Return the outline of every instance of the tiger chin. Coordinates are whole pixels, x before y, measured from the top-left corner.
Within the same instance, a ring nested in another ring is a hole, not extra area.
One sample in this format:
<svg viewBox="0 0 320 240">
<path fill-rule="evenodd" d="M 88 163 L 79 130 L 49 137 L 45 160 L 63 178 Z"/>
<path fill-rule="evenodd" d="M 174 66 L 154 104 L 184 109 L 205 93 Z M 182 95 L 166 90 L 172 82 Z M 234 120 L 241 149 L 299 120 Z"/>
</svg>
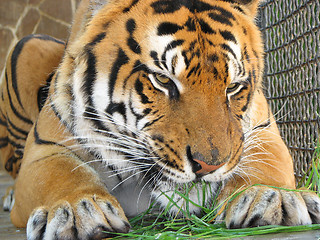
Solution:
<svg viewBox="0 0 320 240">
<path fill-rule="evenodd" d="M 292 159 L 280 135 L 262 89 L 264 60 L 262 39 L 254 22 L 259 0 L 129 0 L 91 1 L 87 0 L 81 2 L 74 19 L 68 43 L 43 35 L 30 35 L 20 40 L 9 56 L 1 94 L 0 135 L 1 158 L 6 169 L 15 179 L 15 187 L 9 191 L 5 200 L 5 208 L 11 211 L 12 222 L 18 227 L 27 227 L 27 239 L 98 239 L 108 236 L 107 232 L 127 233 L 130 227 L 127 217 L 134 216 L 147 209 L 153 200 L 165 208 L 169 197 L 177 203 L 171 208 L 172 214 L 188 207 L 192 213 L 200 214 L 200 209 L 187 204 L 175 191 L 183 190 L 184 185 L 189 186 L 188 197 L 196 203 L 211 204 L 214 198 L 223 203 L 234 191 L 243 191 L 227 207 L 219 217 L 230 229 L 273 224 L 294 225 L 320 223 L 320 200 L 315 193 L 286 191 L 282 188 L 296 189 Z M 197 198 L 204 182 L 208 185 L 205 198 Z"/>
</svg>

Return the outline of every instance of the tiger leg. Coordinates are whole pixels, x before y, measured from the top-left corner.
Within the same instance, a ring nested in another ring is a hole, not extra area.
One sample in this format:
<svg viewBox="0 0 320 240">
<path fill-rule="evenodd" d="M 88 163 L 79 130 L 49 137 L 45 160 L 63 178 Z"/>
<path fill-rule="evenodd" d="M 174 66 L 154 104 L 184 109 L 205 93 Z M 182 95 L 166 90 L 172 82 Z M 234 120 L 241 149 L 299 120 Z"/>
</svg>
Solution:
<svg viewBox="0 0 320 240">
<path fill-rule="evenodd" d="M 1 86 L 0 111 L 0 156 L 4 167 L 11 176 L 15 178 L 19 170 L 26 140 L 28 133 L 33 125 L 46 98 L 47 92 L 53 73 L 58 66 L 64 51 L 64 43 L 51 37 L 44 35 L 29 35 L 20 40 L 16 45 L 9 56 L 6 64 L 5 79 Z"/>
<path fill-rule="evenodd" d="M 256 119 L 253 119 L 253 129 L 247 137 L 246 144 L 243 157 L 239 164 L 236 175 L 227 183 L 220 197 L 221 199 L 225 199 L 233 193 L 237 189 L 246 189 L 235 198 L 227 207 L 225 218 L 227 227 L 234 228 L 268 225 L 303 225 L 320 222 L 320 199 L 315 193 L 307 192 L 286 191 L 282 189 L 269 187 L 273 186 L 282 188 L 295 189 L 295 183 L 292 159 L 287 148 L 281 138 L 274 119 L 271 113 L 263 112 L 263 109 L 268 109 L 267 103 L 262 93 L 256 95 L 252 111 L 256 112 Z M 250 187 L 255 184 L 263 184 L 268 186 L 257 185 Z"/>
<path fill-rule="evenodd" d="M 21 169 L 16 182 L 15 197 L 15 203 L 12 210 L 11 215 L 12 222 L 19 227 L 25 227 L 27 224 L 27 233 L 28 239 L 51 239 L 52 235 L 59 239 L 98 239 L 107 236 L 103 231 L 116 232 L 127 232 L 129 229 L 129 224 L 122 209 L 116 199 L 109 193 L 96 172 L 88 165 L 83 162 L 83 158 L 80 152 L 76 152 L 72 146 L 78 146 L 72 141 L 66 141 L 70 136 L 53 111 L 48 103 L 41 112 L 38 120 L 31 131 L 28 137 Z"/>
</svg>

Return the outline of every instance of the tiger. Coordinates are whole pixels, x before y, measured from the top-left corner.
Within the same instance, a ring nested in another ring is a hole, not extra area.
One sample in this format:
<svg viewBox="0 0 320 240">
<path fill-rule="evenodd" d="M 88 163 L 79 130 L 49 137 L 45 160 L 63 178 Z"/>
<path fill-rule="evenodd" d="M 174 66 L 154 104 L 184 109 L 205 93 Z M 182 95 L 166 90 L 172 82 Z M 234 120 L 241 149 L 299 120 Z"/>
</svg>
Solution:
<svg viewBox="0 0 320 240">
<path fill-rule="evenodd" d="M 154 201 L 162 208 L 166 208 L 170 198 L 174 203 L 169 213 L 175 215 L 187 209 L 193 214 L 201 214 L 201 203 L 208 207 L 215 199 L 224 204 L 235 191 L 240 193 L 220 209 L 217 221 L 225 221 L 227 228 L 241 228 L 268 225 L 300 225 L 320 223 L 320 199 L 316 193 L 307 191 L 289 191 L 296 189 L 292 157 L 280 135 L 278 128 L 263 91 L 264 53 L 263 40 L 255 21 L 261 0 L 82 0 L 75 14 L 67 43 L 49 36 L 36 34 L 25 37 L 16 46 L 8 58 L 4 81 L 1 88 L 0 117 L 0 144 L 2 164 L 15 180 L 15 184 L 5 198 L 5 208 L 10 211 L 12 223 L 17 227 L 26 227 L 27 239 L 102 239 L 113 233 L 127 233 L 131 227 L 128 219 L 146 211 Z M 183 191 L 183 186 L 189 186 L 188 201 L 174 191 Z M 198 193 L 204 183 L 208 188 L 204 195 Z"/>
</svg>

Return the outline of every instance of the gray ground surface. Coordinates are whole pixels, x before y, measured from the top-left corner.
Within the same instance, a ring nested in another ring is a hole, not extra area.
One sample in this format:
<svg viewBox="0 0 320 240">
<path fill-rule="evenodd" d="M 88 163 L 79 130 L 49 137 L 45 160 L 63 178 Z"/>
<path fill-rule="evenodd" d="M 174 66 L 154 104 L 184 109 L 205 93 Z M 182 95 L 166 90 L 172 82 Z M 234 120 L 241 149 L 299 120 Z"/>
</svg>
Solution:
<svg viewBox="0 0 320 240">
<path fill-rule="evenodd" d="M 8 212 L 4 212 L 2 209 L 2 198 L 6 191 L 6 187 L 13 185 L 13 181 L 11 177 L 5 172 L 0 170 L 0 195 L 1 199 L 0 216 L 0 240 L 26 240 L 25 229 L 18 229 L 13 226 L 10 220 L 10 216 Z M 258 236 L 239 238 L 238 239 L 252 240 L 256 239 L 275 240 L 304 240 L 320 240 L 320 230 L 316 231 L 311 231 L 296 233 L 286 233 Z"/>
<path fill-rule="evenodd" d="M 0 212 L 0 240 L 22 240 L 26 239 L 25 230 L 26 229 L 18 229 L 12 224 L 10 220 L 10 216 L 9 212 L 4 212 L 2 206 L 3 206 L 3 202 L 2 198 L 4 195 L 6 191 L 7 187 L 11 186 L 13 185 L 13 181 L 11 177 L 6 173 L 4 171 L 0 170 L 0 197 L 1 201 Z"/>
</svg>

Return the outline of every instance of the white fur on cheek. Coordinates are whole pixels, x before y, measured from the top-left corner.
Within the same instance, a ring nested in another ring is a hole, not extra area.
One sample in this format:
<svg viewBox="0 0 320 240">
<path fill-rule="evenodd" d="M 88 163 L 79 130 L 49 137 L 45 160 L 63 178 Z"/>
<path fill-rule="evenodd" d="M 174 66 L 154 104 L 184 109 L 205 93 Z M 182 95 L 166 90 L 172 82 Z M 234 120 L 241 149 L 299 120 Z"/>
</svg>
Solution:
<svg viewBox="0 0 320 240">
<path fill-rule="evenodd" d="M 93 98 L 94 105 L 98 111 L 99 112 L 104 112 L 106 108 L 109 104 L 110 103 L 109 96 L 109 90 L 108 83 L 109 81 L 107 76 L 106 75 L 106 74 L 101 73 L 97 73 L 97 78 L 93 87 L 93 89 L 94 95 L 92 96 Z"/>
<path fill-rule="evenodd" d="M 228 45 L 232 50 L 235 55 L 235 56 L 232 54 L 228 52 L 228 55 L 230 60 L 228 65 L 229 69 L 229 73 L 231 81 L 232 82 L 237 81 L 239 77 L 240 73 L 239 71 L 239 67 L 244 67 L 239 65 L 241 62 L 241 50 L 240 46 L 232 42 L 228 42 Z"/>
<path fill-rule="evenodd" d="M 185 62 L 183 56 L 181 55 L 181 51 L 178 51 L 177 56 L 177 63 L 175 69 L 175 75 L 178 76 L 183 72 L 186 68 Z M 180 89 L 179 89 L 180 91 L 182 90 Z"/>
</svg>

